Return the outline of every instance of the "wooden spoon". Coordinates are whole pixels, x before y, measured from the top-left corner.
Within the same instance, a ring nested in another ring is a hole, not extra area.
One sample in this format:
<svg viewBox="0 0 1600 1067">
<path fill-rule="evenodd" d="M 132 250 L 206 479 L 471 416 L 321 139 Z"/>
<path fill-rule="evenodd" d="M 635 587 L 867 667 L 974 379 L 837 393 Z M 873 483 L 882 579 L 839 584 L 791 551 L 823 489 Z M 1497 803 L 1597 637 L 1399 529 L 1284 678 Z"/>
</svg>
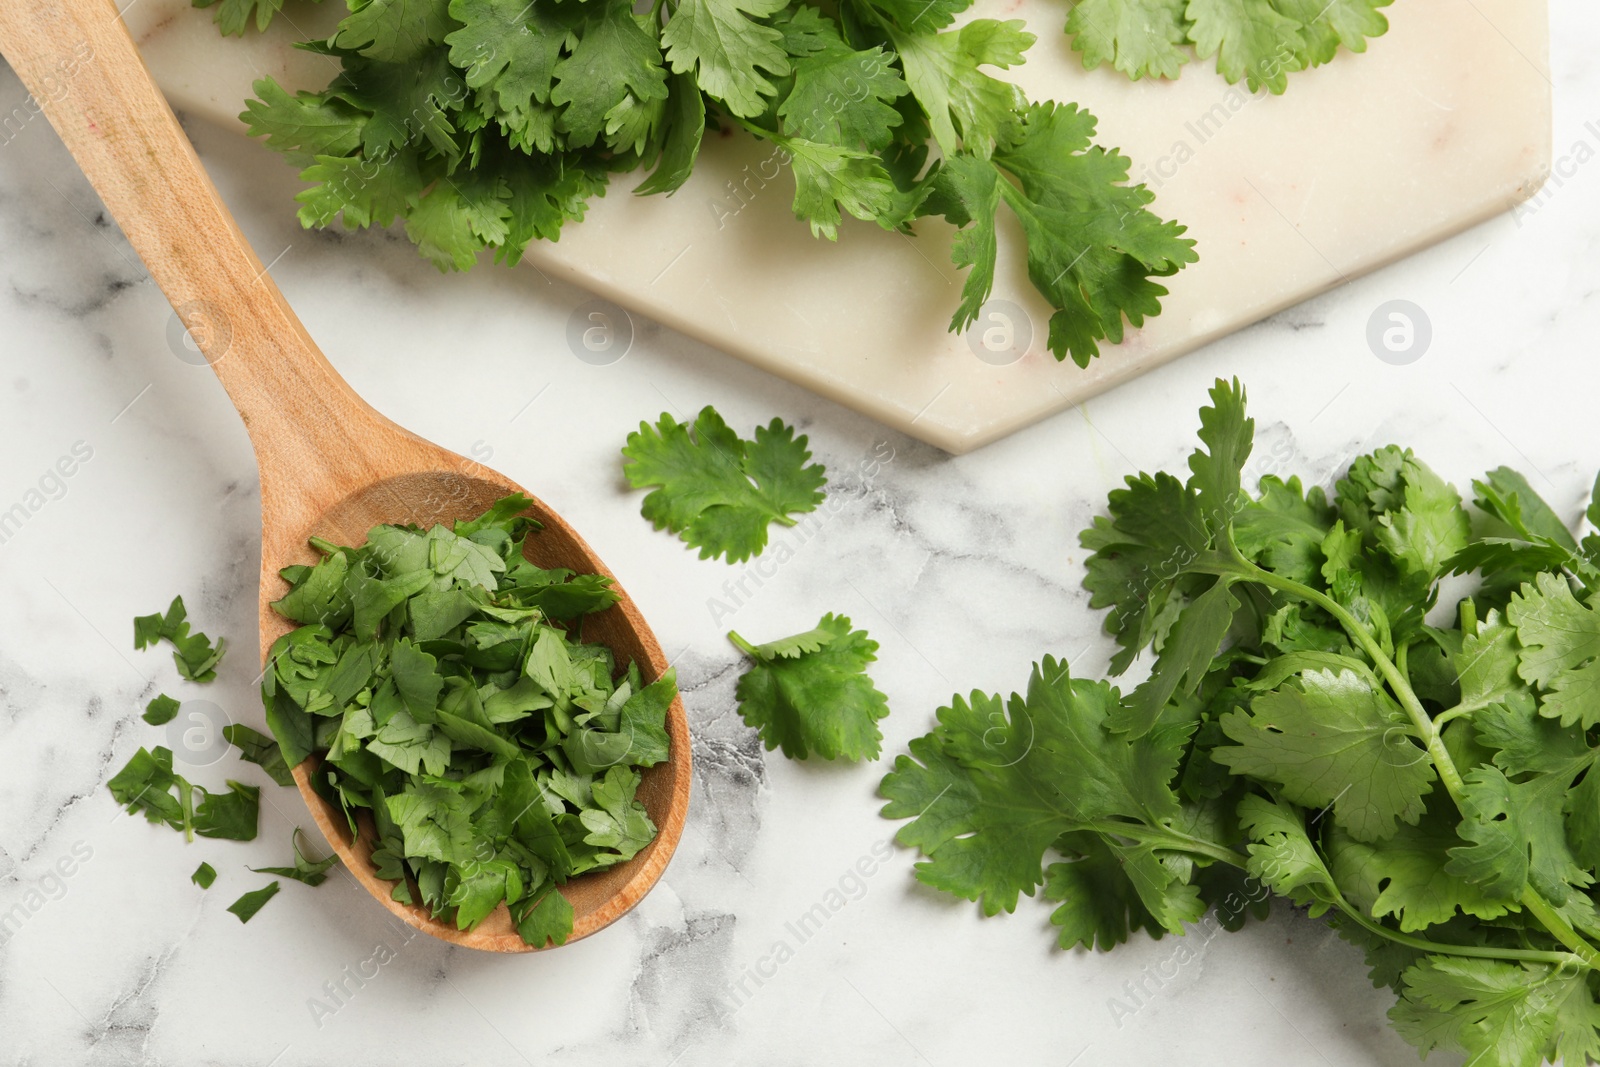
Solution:
<svg viewBox="0 0 1600 1067">
<path fill-rule="evenodd" d="M 27 86 L 198 344 L 246 424 L 260 469 L 262 540 L 259 610 L 261 654 L 291 625 L 268 607 L 287 590 L 279 568 L 316 559 L 306 540 L 313 533 L 337 543 L 361 544 L 370 526 L 380 523 L 436 524 L 481 513 L 492 501 L 521 488 L 505 476 L 428 442 L 387 420 L 353 393 L 314 344 L 241 234 L 147 70 L 110 0 L 0 0 L 0 51 Z M 562 890 L 576 912 L 571 941 L 593 934 L 628 912 L 659 879 L 681 836 L 690 792 L 690 746 L 682 700 L 674 700 L 668 716 L 670 759 L 644 772 L 638 795 L 659 830 L 653 842 L 626 864 L 573 879 Z M 504 904 L 473 930 L 465 932 L 389 897 L 394 883 L 376 877 L 371 861 L 372 833 L 353 841 L 342 814 L 310 788 L 311 759 L 293 773 L 317 825 L 356 879 L 384 906 L 414 927 L 455 944 L 492 951 L 527 951 Z M 587 622 L 584 635 L 609 645 L 620 661 L 634 660 L 652 681 L 668 668 L 661 649 L 633 602 L 618 586 L 621 602 Z M 527 539 L 527 557 L 537 565 L 611 574 L 561 516 L 536 500 L 529 512 L 545 529 Z"/>
</svg>

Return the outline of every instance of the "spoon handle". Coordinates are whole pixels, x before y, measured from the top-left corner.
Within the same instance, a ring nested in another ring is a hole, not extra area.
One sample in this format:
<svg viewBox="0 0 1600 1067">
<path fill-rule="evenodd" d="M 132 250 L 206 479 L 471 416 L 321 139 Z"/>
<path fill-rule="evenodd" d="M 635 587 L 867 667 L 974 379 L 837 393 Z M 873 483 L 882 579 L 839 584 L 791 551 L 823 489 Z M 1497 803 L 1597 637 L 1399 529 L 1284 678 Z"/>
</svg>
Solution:
<svg viewBox="0 0 1600 1067">
<path fill-rule="evenodd" d="M 0 50 L 46 115 L 210 363 L 245 422 L 262 470 L 262 478 L 318 496 L 361 481 L 374 451 L 409 436 L 376 413 L 349 388 L 312 341 L 236 225 L 143 62 L 112 0 L 0 0 Z"/>
</svg>

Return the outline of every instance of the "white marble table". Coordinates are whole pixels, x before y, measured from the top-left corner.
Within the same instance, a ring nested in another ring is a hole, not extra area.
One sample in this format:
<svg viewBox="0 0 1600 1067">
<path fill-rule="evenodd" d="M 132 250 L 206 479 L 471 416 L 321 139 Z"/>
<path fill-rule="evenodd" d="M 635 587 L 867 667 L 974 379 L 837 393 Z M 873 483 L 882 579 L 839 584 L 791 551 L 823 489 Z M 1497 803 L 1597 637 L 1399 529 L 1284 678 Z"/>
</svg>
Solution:
<svg viewBox="0 0 1600 1067">
<path fill-rule="evenodd" d="M 1592 54 L 1600 13 L 1580 0 L 1553 2 L 1556 164 L 1564 182 L 1516 217 L 1504 216 L 973 454 L 954 459 L 644 321 L 625 359 L 603 367 L 575 359 L 563 338 L 586 294 L 521 270 L 440 277 L 398 237 L 304 234 L 282 209 L 297 183 L 265 149 L 199 123 L 190 129 L 241 224 L 336 365 L 378 408 L 421 433 L 508 471 L 571 518 L 626 581 L 678 662 L 696 741 L 697 787 L 687 835 L 663 883 L 631 916 L 602 935 L 558 952 L 494 959 L 399 933 L 347 878 L 313 890 L 291 884 L 247 927 L 222 909 L 260 879 L 243 866 L 284 862 L 292 824 L 310 825 L 292 792 L 274 792 L 256 843 L 197 842 L 118 814 L 103 784 L 137 746 L 162 740 L 137 714 L 157 689 L 212 700 L 234 719 L 260 725 L 251 658 L 258 524 L 255 470 L 243 431 L 212 375 L 169 346 L 170 313 L 42 120 L 0 145 L 1 513 L 20 501 L 29 515 L 0 545 L 0 915 L 22 905 L 27 917 L 0 942 L 0 1064 L 721 1064 L 958 1064 L 993 1061 L 1102 1067 L 1140 1063 L 1400 1065 L 1417 1062 L 1382 1019 L 1389 998 L 1369 988 L 1355 952 L 1285 909 L 1247 933 L 1200 939 L 1199 958 L 1157 981 L 1176 944 L 1142 939 L 1107 956 L 1055 952 L 1038 902 L 995 920 L 917 887 L 899 850 L 778 969 L 763 963 L 787 928 L 890 834 L 873 793 L 883 767 L 804 767 L 761 752 L 731 708 L 737 662 L 708 601 L 744 571 L 701 560 L 647 526 L 619 476 L 617 446 L 639 419 L 714 403 L 739 427 L 780 414 L 807 430 L 845 505 L 778 573 L 737 604 L 731 623 L 750 636 L 793 632 L 829 609 L 848 613 L 883 643 L 875 677 L 891 699 L 886 752 L 900 752 L 954 689 L 1018 687 L 1043 651 L 1098 671 L 1110 648 L 1085 606 L 1076 533 L 1122 474 L 1181 463 L 1205 388 L 1216 374 L 1239 374 L 1250 386 L 1263 466 L 1328 474 L 1353 452 L 1400 439 L 1459 483 L 1502 462 L 1518 467 L 1566 514 L 1585 496 L 1600 460 L 1594 335 L 1600 328 L 1600 73 Z M 183 592 L 198 625 L 237 644 L 209 691 L 180 684 L 166 655 L 131 650 L 130 619 Z M 1431 348 L 1406 366 L 1376 359 L 1365 338 L 1373 311 L 1395 298 L 1415 302 L 1431 320 Z M 1135 1015 L 1114 1017 L 1107 998 L 1142 980 L 1151 992 Z M 195 777 L 266 781 L 230 755 Z M 869 485 L 850 473 L 883 443 L 895 457 Z M 726 991 L 748 971 L 771 973 L 730 1013 Z M 59 484 L 46 474 L 75 447 L 92 455 Z M 208 894 L 186 881 L 202 858 L 221 872 Z M 23 99 L 15 79 L 0 72 L 0 114 Z"/>
</svg>

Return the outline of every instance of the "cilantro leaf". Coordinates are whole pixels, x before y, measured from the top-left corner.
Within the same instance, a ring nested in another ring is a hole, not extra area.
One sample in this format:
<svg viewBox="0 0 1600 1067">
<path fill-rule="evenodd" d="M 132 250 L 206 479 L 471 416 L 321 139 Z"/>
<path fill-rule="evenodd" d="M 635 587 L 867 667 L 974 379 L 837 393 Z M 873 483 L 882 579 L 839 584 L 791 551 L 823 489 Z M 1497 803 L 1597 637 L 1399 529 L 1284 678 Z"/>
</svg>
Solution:
<svg viewBox="0 0 1600 1067">
<path fill-rule="evenodd" d="M 761 71 L 774 76 L 790 74 L 790 61 L 781 46 L 782 33 L 753 20 L 775 14 L 786 6 L 785 0 L 681 0 L 662 31 L 659 39 L 674 73 L 693 73 L 699 88 L 723 103 L 734 116 L 752 117 L 763 113 L 776 89 Z"/>
<path fill-rule="evenodd" d="M 265 31 L 274 17 L 282 8 L 284 0 L 192 0 L 192 6 L 201 9 L 216 6 L 213 18 L 221 34 L 226 35 L 242 36 L 253 20 L 257 31 Z"/>
<path fill-rule="evenodd" d="M 1084 0 L 1072 5 L 1066 28 L 1087 69 L 1108 62 L 1135 80 L 1145 76 L 1176 78 L 1188 58 L 1186 44 L 1202 57 L 1217 56 L 1216 68 L 1231 84 L 1244 80 L 1252 93 L 1264 86 L 1276 94 L 1285 91 L 1288 74 L 1330 62 L 1341 46 L 1358 53 L 1366 50 L 1368 38 L 1383 35 L 1389 24 L 1380 11 L 1393 0 Z"/>
<path fill-rule="evenodd" d="M 463 70 L 466 85 L 480 92 L 479 99 L 487 103 L 493 115 L 509 130 L 526 133 L 537 105 L 550 102 L 556 67 L 564 49 L 573 43 L 578 14 L 558 4 L 536 0 L 450 0 L 449 15 L 461 25 L 444 38 L 452 65 Z"/>
<path fill-rule="evenodd" d="M 601 1 L 585 23 L 573 50 L 554 67 L 555 87 L 549 96 L 552 104 L 562 107 L 560 125 L 571 147 L 589 146 L 607 129 L 614 131 L 629 100 L 644 102 L 664 100 L 668 94 L 661 50 L 654 35 L 641 26 L 628 5 Z"/>
<path fill-rule="evenodd" d="M 774 138 L 788 152 L 796 189 L 792 206 L 795 217 L 809 223 L 813 235 L 836 241 L 843 212 L 867 221 L 876 221 L 888 228 L 896 228 L 913 205 L 905 203 L 880 157 L 873 153 L 795 138 Z"/>
<path fill-rule="evenodd" d="M 822 39 L 827 43 L 793 62 L 793 84 L 776 109 L 785 133 L 808 141 L 876 152 L 886 148 L 904 119 L 893 103 L 909 91 L 891 56 L 879 47 L 858 51 L 847 46 L 834 32 Z"/>
<path fill-rule="evenodd" d="M 165 613 L 136 617 L 134 621 L 135 635 L 134 647 L 141 650 L 163 639 L 174 646 L 174 661 L 181 677 L 191 681 L 206 682 L 215 680 L 217 667 L 225 650 L 225 640 L 218 639 L 214 648 L 209 637 L 202 633 L 191 633 L 182 596 L 174 598 Z"/>
<path fill-rule="evenodd" d="M 1301 815 L 1286 803 L 1249 794 L 1240 801 L 1238 813 L 1240 824 L 1249 836 L 1247 867 L 1250 875 L 1317 917 L 1341 902 L 1341 895 L 1333 874 L 1311 840 Z"/>
<path fill-rule="evenodd" d="M 389 63 L 398 63 L 413 59 L 431 46 L 439 43 L 455 25 L 447 10 L 448 0 L 366 0 L 352 6 L 351 13 L 342 20 L 332 42 L 336 48 L 356 51 L 369 58 Z"/>
<path fill-rule="evenodd" d="M 1517 1067 L 1538 1067 L 1547 1057 L 1582 1064 L 1600 1048 L 1600 1012 L 1588 988 L 1587 972 L 1542 964 L 1428 956 L 1404 972 L 1402 997 L 1389 1014 L 1398 1032 L 1425 1053 L 1437 1049 L 1468 1053 L 1470 1061 Z"/>
<path fill-rule="evenodd" d="M 1081 53 L 1084 69 L 1091 69 L 1108 62 L 1135 81 L 1147 75 L 1162 78 L 1178 78 L 1181 65 L 1188 61 L 1187 52 L 1179 47 L 1188 40 L 1188 26 L 1185 16 L 1186 0 L 1082 0 L 1071 7 L 1065 31 L 1073 37 L 1073 48 Z"/>
<path fill-rule="evenodd" d="M 705 100 L 691 77 L 686 74 L 671 74 L 668 78 L 668 95 L 661 123 L 664 132 L 659 158 L 651 175 L 633 190 L 637 195 L 669 194 L 681 187 L 688 179 L 697 160 L 706 124 Z"/>
<path fill-rule="evenodd" d="M 282 887 L 279 881 L 273 881 L 263 888 L 244 894 L 226 909 L 236 915 L 241 923 L 248 923 Z"/>
<path fill-rule="evenodd" d="M 630 859 L 654 838 L 655 828 L 643 806 L 634 796 L 640 781 L 638 773 L 628 767 L 618 766 L 609 769 L 603 778 L 594 782 L 592 792 L 596 806 L 580 812 L 579 819 L 587 832 L 583 839 L 585 843 L 598 847 L 621 859 Z"/>
<path fill-rule="evenodd" d="M 876 722 L 888 714 L 887 700 L 866 674 L 866 666 L 875 660 L 878 646 L 863 630 L 852 630 L 849 618 L 827 613 L 813 631 L 755 647 L 732 631 L 728 638 L 755 662 L 740 678 L 736 690 L 740 714 L 747 725 L 757 729 L 768 751 L 781 746 L 785 757 L 804 760 L 813 753 L 825 759 L 877 759 L 882 735 Z"/>
<path fill-rule="evenodd" d="M 813 511 L 823 498 L 825 467 L 808 463 L 807 438 L 777 419 L 756 430 L 752 441 L 741 440 L 709 405 L 690 423 L 679 424 L 665 412 L 655 427 L 642 422 L 623 448 L 625 476 L 634 488 L 655 487 L 644 499 L 641 513 L 657 528 L 677 532 L 688 545 L 700 548 L 700 558 L 725 557 L 731 564 L 759 554 L 766 544 L 770 522 L 795 525 L 793 515 Z"/>
<path fill-rule="evenodd" d="M 1580 722 L 1585 728 L 1600 723 L 1600 620 L 1600 612 L 1577 601 L 1566 578 L 1546 571 L 1512 597 L 1505 615 L 1515 629 L 1521 649 L 1518 655 L 1518 673 L 1525 681 L 1542 689 L 1541 714 L 1560 719 L 1564 726 Z"/>
<path fill-rule="evenodd" d="M 1112 734 L 1105 724 L 1119 697 L 1104 683 L 1070 679 L 1065 664 L 1048 656 L 1034 668 L 1026 696 L 1013 694 L 1009 702 L 977 691 L 939 710 L 936 730 L 910 742 L 910 755 L 900 755 L 880 786 L 885 818 L 913 820 L 898 830 L 899 843 L 920 849 L 926 858 L 914 868 L 918 881 L 979 903 L 985 915 L 1014 910 L 1020 893 L 1030 895 L 1044 879 L 1043 856 L 1066 833 L 1110 833 L 1125 842 L 1165 842 L 1168 824 L 1179 816 L 1179 802 L 1169 783 L 1176 772 L 1188 728 L 1163 727 L 1135 740 Z M 1134 882 L 1130 888 L 1152 914 L 1181 914 L 1167 899 L 1168 886 Z M 1080 880 L 1062 880 L 1058 871 L 1058 888 L 1085 884 Z"/>
<path fill-rule="evenodd" d="M 1186 881 L 1185 872 L 1170 863 L 1149 843 L 1127 843 L 1105 834 L 1068 834 L 1056 846 L 1073 858 L 1046 867 L 1043 896 L 1058 905 L 1051 915 L 1060 947 L 1110 948 L 1127 940 L 1133 931 L 1143 929 L 1156 937 L 1200 920 L 1206 909 L 1199 887 Z"/>
<path fill-rule="evenodd" d="M 1256 697 L 1249 711 L 1230 711 L 1219 720 L 1225 733 L 1236 744 L 1215 749 L 1213 757 L 1234 772 L 1279 783 L 1285 797 L 1301 805 L 1332 807 L 1334 821 L 1359 841 L 1371 842 L 1391 837 L 1398 823 L 1415 824 L 1425 810 L 1424 799 L 1436 775 L 1425 751 L 1413 740 L 1410 724 L 1399 706 L 1353 671 L 1312 670 L 1301 675 L 1299 688 L 1288 686 Z"/>
<path fill-rule="evenodd" d="M 1300 60 L 1303 68 L 1320 65 L 1331 61 L 1341 45 L 1355 53 L 1365 52 L 1368 38 L 1380 36 L 1387 32 L 1388 22 L 1379 9 L 1390 4 L 1393 0 L 1274 0 L 1274 6 L 1282 13 L 1300 22 L 1305 45 Z"/>
<path fill-rule="evenodd" d="M 574 913 L 571 905 L 560 892 L 550 889 L 538 900 L 518 922 L 517 929 L 524 942 L 537 948 L 549 944 L 564 945 L 570 935 L 573 923 Z"/>
<path fill-rule="evenodd" d="M 1252 92 L 1263 86 L 1276 93 L 1284 92 L 1287 82 L 1287 74 L 1303 68 L 1305 43 L 1299 22 L 1280 13 L 1272 0 L 1189 0 L 1186 13 L 1192 24 L 1190 36 L 1201 58 L 1217 57 L 1217 70 L 1230 82 L 1244 81 Z"/>
<path fill-rule="evenodd" d="M 1024 31 L 1022 20 L 976 19 L 959 29 L 933 34 L 890 33 L 901 60 L 907 85 L 927 115 L 933 135 L 947 159 L 962 151 L 984 160 L 1000 145 L 1013 143 L 1019 135 L 1025 98 L 1017 87 L 979 71 L 984 64 L 1005 69 L 1022 62 L 1022 53 L 1035 42 L 1035 36 Z"/>
<path fill-rule="evenodd" d="M 1567 784 L 1559 775 L 1545 774 L 1514 784 L 1499 768 L 1479 766 L 1466 773 L 1461 799 L 1462 815 L 1461 836 L 1469 843 L 1451 851 L 1448 871 L 1483 887 L 1485 892 L 1502 899 L 1516 898 L 1528 885 L 1558 905 L 1565 902 L 1573 888 L 1583 888 L 1594 883 L 1594 877 L 1577 864 L 1566 835 L 1563 813 Z"/>
<path fill-rule="evenodd" d="M 203 889 L 209 889 L 216 879 L 216 871 L 209 863 L 201 862 L 190 878 L 193 883 Z"/>
<path fill-rule="evenodd" d="M 1448 868 L 1450 850 L 1466 846 L 1455 829 L 1456 813 L 1430 796 L 1426 812 L 1416 825 L 1399 824 L 1394 835 L 1377 844 L 1362 842 L 1335 828 L 1327 850 L 1334 877 L 1351 901 L 1365 907 L 1373 918 L 1396 917 L 1401 931 L 1414 932 L 1451 921 L 1459 913 L 1483 919 L 1496 919 L 1517 908 L 1515 897 L 1496 895 L 1491 888 L 1474 884 Z"/>
<path fill-rule="evenodd" d="M 246 125 L 251 136 L 261 137 L 267 145 L 285 155 L 288 160 L 302 167 L 310 166 L 319 156 L 344 157 L 355 151 L 362 141 L 363 113 L 343 101 L 323 94 L 300 91 L 292 95 L 270 76 L 253 82 L 254 98 L 247 101 L 245 111 L 238 116 Z"/>
</svg>

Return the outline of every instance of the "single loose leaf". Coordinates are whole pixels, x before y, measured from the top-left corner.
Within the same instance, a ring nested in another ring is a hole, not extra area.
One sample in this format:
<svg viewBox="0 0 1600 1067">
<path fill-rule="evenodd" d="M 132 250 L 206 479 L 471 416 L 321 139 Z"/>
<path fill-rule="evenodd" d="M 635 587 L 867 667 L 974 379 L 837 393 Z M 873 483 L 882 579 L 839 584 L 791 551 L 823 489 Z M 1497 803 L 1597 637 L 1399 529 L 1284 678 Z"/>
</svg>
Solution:
<svg viewBox="0 0 1600 1067">
<path fill-rule="evenodd" d="M 769 523 L 795 524 L 794 515 L 812 511 L 822 501 L 827 472 L 820 464 L 808 463 L 807 438 L 775 418 L 767 427 L 757 427 L 753 441 L 741 440 L 709 405 L 690 423 L 679 424 L 666 412 L 655 427 L 643 422 L 624 447 L 624 473 L 634 488 L 655 487 L 644 499 L 641 513 L 657 527 L 677 532 L 687 544 L 700 549 L 700 558 L 725 557 L 730 564 L 760 553 L 767 543 Z"/>
<path fill-rule="evenodd" d="M 875 660 L 878 646 L 863 630 L 852 630 L 849 618 L 830 614 L 824 615 L 813 631 L 767 645 L 752 646 L 733 632 L 729 635 L 734 644 L 756 661 L 739 680 L 736 690 L 740 713 L 746 724 L 758 730 L 767 750 L 781 747 L 786 757 L 803 760 L 813 753 L 825 759 L 877 759 L 882 736 L 876 721 L 888 714 L 887 700 L 866 674 L 867 665 Z"/>
</svg>

